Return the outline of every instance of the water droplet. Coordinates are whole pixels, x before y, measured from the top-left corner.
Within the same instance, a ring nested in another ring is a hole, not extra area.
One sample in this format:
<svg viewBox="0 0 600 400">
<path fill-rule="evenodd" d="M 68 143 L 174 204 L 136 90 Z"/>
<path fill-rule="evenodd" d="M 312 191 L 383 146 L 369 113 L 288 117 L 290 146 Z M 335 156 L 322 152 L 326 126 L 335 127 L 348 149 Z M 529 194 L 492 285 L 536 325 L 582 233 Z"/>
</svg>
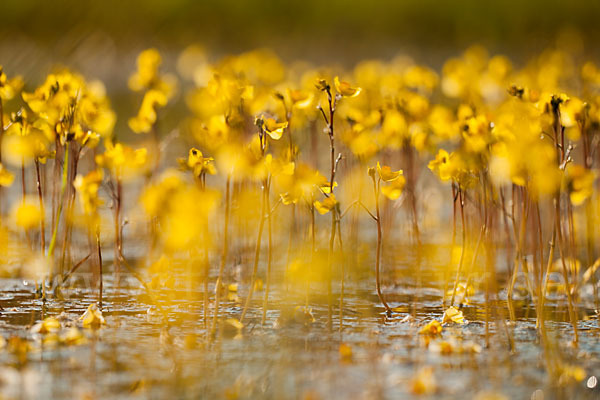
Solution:
<svg viewBox="0 0 600 400">
<path fill-rule="evenodd" d="M 596 376 L 590 376 L 587 381 L 586 386 L 591 389 L 595 388 L 596 387 L 598 383 L 598 378 L 597 380 Z"/>
</svg>

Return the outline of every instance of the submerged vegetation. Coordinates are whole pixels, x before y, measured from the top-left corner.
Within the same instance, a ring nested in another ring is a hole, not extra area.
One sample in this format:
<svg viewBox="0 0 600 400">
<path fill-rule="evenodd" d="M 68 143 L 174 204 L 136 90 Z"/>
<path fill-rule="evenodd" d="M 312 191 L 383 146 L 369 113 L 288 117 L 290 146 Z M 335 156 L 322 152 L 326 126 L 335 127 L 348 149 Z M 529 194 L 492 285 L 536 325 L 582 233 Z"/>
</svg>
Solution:
<svg viewBox="0 0 600 400">
<path fill-rule="evenodd" d="M 177 75 L 164 70 L 158 50 L 142 51 L 127 83 L 140 104 L 136 115 L 124 117 L 133 135 L 115 132 L 116 116 L 102 83 L 59 68 L 38 85 L 0 70 L 0 274 L 26 282 L 24 289 L 7 289 L 1 296 L 15 308 L 13 298 L 27 299 L 31 313 L 30 330 L 12 327 L 0 336 L 3 362 L 22 372 L 35 353 L 68 346 L 94 346 L 124 322 L 118 307 L 134 298 L 133 326 L 147 320 L 160 338 L 151 345 L 166 352 L 179 371 L 179 352 L 196 354 L 209 369 L 224 347 L 241 357 L 229 342 L 236 338 L 258 345 L 256 336 L 292 329 L 298 342 L 316 332 L 338 348 L 340 364 L 370 363 L 360 344 L 351 344 L 366 320 L 372 333 L 393 342 L 390 329 L 403 332 L 395 345 L 411 349 L 408 355 L 385 355 L 388 364 L 411 364 L 398 378 L 374 379 L 366 397 L 385 397 L 385 393 L 457 395 L 441 378 L 444 362 L 428 362 L 425 353 L 471 361 L 478 355 L 506 359 L 528 350 L 543 373 L 540 385 L 558 396 L 594 395 L 600 351 L 597 347 L 600 190 L 598 180 L 600 133 L 600 66 L 562 50 L 550 48 L 521 67 L 476 45 L 444 63 L 440 73 L 402 55 L 389 61 L 367 60 L 349 70 L 300 62 L 285 64 L 273 53 L 263 49 L 215 60 L 194 45 L 179 55 Z M 204 394 L 232 398 L 270 394 L 277 397 L 281 388 L 261 390 L 241 376 L 223 388 L 202 389 Z M 188 108 L 174 130 L 164 131 L 160 115 L 183 97 Z M 328 398 L 318 389 L 297 385 L 287 397 Z M 152 389 L 152 380 L 139 380 L 129 393 Z M 500 391 L 468 394 L 482 399 L 504 398 Z M 69 310 L 70 302 L 78 305 L 79 321 Z M 540 388 L 524 397 L 544 398 Z M 0 320 L 11 326 L 10 317 L 1 310 Z M 524 391 L 505 394 L 523 397 Z"/>
</svg>

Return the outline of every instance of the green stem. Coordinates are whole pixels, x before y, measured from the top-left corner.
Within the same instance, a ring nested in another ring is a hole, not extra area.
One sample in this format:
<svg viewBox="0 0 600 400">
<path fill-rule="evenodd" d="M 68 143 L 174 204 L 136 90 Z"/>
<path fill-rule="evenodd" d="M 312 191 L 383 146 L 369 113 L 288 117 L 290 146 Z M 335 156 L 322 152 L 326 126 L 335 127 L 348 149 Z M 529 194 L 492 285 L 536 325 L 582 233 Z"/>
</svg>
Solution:
<svg viewBox="0 0 600 400">
<path fill-rule="evenodd" d="M 379 201 L 380 189 L 379 182 L 376 182 L 374 177 L 373 180 L 376 211 L 377 233 L 376 263 L 376 290 L 379 298 L 381 302 L 384 306 L 388 315 L 393 314 L 391 309 L 384 299 L 381 289 L 380 272 L 381 254 L 383 239 Z"/>
<path fill-rule="evenodd" d="M 35 163 L 36 172 L 36 176 L 37 182 L 36 180 L 39 201 L 41 218 L 40 219 L 40 240 L 41 254 L 45 256 L 45 210 L 42 190 L 41 183 L 41 178 L 39 162 L 36 158 Z"/>
<path fill-rule="evenodd" d="M 64 195 L 67 185 L 68 164 L 69 158 L 69 141 L 67 141 L 65 145 L 65 154 L 62 167 L 62 176 L 60 194 L 60 200 L 58 206 L 57 214 L 49 248 L 47 256 L 47 260 L 50 262 L 52 259 L 56 243 L 58 229 L 63 206 Z M 51 266 L 50 276 L 52 279 L 52 268 Z"/>
</svg>

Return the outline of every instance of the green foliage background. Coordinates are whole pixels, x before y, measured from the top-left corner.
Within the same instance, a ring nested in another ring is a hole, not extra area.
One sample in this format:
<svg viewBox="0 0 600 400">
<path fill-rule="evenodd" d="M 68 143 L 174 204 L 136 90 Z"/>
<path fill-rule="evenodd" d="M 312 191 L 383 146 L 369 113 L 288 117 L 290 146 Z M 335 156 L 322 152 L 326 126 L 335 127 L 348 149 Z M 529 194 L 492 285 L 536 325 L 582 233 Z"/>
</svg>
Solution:
<svg viewBox="0 0 600 400">
<path fill-rule="evenodd" d="M 591 46 L 600 38 L 600 2 L 587 0 L 510 0 L 494 1 L 472 0 L 380 0 L 366 1 L 344 0 L 120 0 L 86 1 L 58 0 L 54 1 L 2 0 L 0 7 L 0 36 L 4 42 L 16 35 L 53 49 L 55 56 L 64 58 L 87 35 L 98 32 L 113 40 L 118 48 L 125 50 L 151 46 L 176 49 L 192 42 L 203 42 L 211 51 L 227 53 L 265 46 L 272 47 L 286 58 L 302 55 L 315 59 L 332 58 L 350 62 L 365 58 L 395 54 L 400 50 L 421 54 L 426 59 L 436 61 L 473 42 L 477 42 L 499 51 L 506 51 L 523 56 L 552 42 L 559 30 L 565 27 L 576 28 Z"/>
</svg>

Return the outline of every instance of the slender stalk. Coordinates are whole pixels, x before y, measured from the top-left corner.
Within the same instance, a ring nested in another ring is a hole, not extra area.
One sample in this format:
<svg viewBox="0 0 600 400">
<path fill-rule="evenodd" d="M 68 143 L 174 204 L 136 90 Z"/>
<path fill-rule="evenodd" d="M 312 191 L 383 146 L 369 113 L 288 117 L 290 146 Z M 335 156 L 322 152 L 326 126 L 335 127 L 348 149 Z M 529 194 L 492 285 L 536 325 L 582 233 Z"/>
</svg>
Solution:
<svg viewBox="0 0 600 400">
<path fill-rule="evenodd" d="M 570 267 L 573 280 L 572 285 L 577 288 L 578 284 L 579 276 L 576 264 L 577 257 L 576 248 L 576 239 L 573 216 L 573 207 L 570 198 L 567 202 L 567 230 L 569 237 L 569 249 Z M 572 295 L 577 296 L 576 291 Z M 577 302 L 577 297 L 573 300 Z"/>
<path fill-rule="evenodd" d="M 21 160 L 21 173 L 22 195 L 22 202 L 24 205 L 27 192 L 26 194 L 26 177 L 24 159 L 23 157 Z M 28 248 L 32 249 L 32 243 L 30 235 L 30 231 L 29 229 L 25 229 L 25 234 L 28 245 Z"/>
<path fill-rule="evenodd" d="M 254 290 L 260 255 L 261 242 L 264 228 L 265 220 L 266 198 L 265 193 L 266 183 L 267 185 L 266 178 L 263 182 L 263 194 L 261 204 L 261 209 L 255 252 L 252 274 L 248 293 L 241 316 L 240 317 L 240 322 L 243 322 L 249 306 Z"/>
<path fill-rule="evenodd" d="M 537 319 L 536 324 L 540 330 L 544 322 L 543 319 L 543 307 L 542 309 L 544 292 L 544 254 L 543 235 L 540 211 L 538 199 L 535 202 L 536 219 L 537 225 L 534 234 L 537 234 L 538 242 L 537 240 L 536 245 L 539 249 L 539 274 L 536 274 L 537 284 Z M 537 252 L 533 253 L 537 255 Z"/>
<path fill-rule="evenodd" d="M 453 209 L 452 230 L 450 252 L 450 262 L 452 262 L 452 257 L 455 245 L 456 239 L 456 203 L 457 199 L 456 186 L 453 180 L 452 182 L 452 191 Z M 445 309 L 446 305 L 448 287 L 449 283 L 449 279 L 448 268 L 444 268 L 444 282 L 442 304 L 442 308 Z"/>
<path fill-rule="evenodd" d="M 52 184 L 51 209 L 51 226 L 55 225 L 57 217 L 58 207 L 57 205 L 59 201 L 58 197 L 59 195 L 59 190 L 57 185 L 59 184 L 61 175 L 61 169 L 64 162 L 64 148 L 60 144 L 60 140 L 57 134 L 55 141 L 56 154 L 54 158 L 53 169 L 53 175 L 51 180 Z"/>
<path fill-rule="evenodd" d="M 500 191 L 501 209 L 503 222 L 504 234 L 506 242 L 505 249 L 506 262 L 507 268 L 511 263 L 511 259 L 509 249 L 513 248 L 510 230 L 505 201 L 504 193 L 501 187 Z M 513 214 L 510 218 L 514 218 Z"/>
<path fill-rule="evenodd" d="M 343 243 L 341 231 L 341 222 L 338 218 L 337 225 L 337 234 L 338 242 L 340 253 L 341 260 L 340 267 L 340 293 L 339 316 L 339 330 L 341 334 L 343 327 L 343 313 L 344 301 L 345 279 L 345 270 L 344 266 L 345 264 Z"/>
<path fill-rule="evenodd" d="M 266 315 L 268 308 L 268 302 L 270 287 L 271 276 L 272 256 L 272 213 L 270 204 L 270 178 L 268 178 L 267 184 L 266 201 L 266 205 L 268 212 L 267 216 L 268 238 L 268 250 L 267 269 L 265 287 L 264 297 L 263 304 L 263 312 L 262 317 L 261 324 L 264 324 L 266 320 Z"/>
<path fill-rule="evenodd" d="M 595 217 L 593 212 L 592 197 L 590 196 L 585 203 L 586 229 L 586 247 L 587 265 L 590 266 L 594 263 L 595 258 L 594 254 L 595 232 Z M 583 146 L 584 167 L 589 171 L 593 165 L 593 159 L 590 148 L 591 146 L 590 140 L 592 135 L 588 129 L 587 117 L 587 113 L 583 113 L 583 117 L 579 124 Z M 600 304 L 596 279 L 596 275 L 594 272 L 591 276 L 595 308 L 600 309 Z"/>
<path fill-rule="evenodd" d="M 561 225 L 560 223 L 561 219 L 560 201 L 560 193 L 558 193 L 555 198 L 555 226 L 561 262 L 563 277 L 565 281 L 565 289 L 567 294 L 568 306 L 568 310 L 574 334 L 574 343 L 577 344 L 578 342 L 577 317 L 574 308 L 573 301 L 567 268 L 564 251 L 564 243 Z"/>
<path fill-rule="evenodd" d="M 335 207 L 331 212 L 331 220 L 330 235 L 328 253 L 327 287 L 328 307 L 328 328 L 330 332 L 332 329 L 333 302 L 332 287 L 333 259 L 333 249 L 335 240 L 336 228 L 336 211 Z M 330 193 L 333 193 L 333 185 L 335 174 L 335 150 L 333 137 L 333 133 L 330 133 L 331 164 Z M 330 114 L 330 129 L 333 130 L 333 111 Z"/>
<path fill-rule="evenodd" d="M 591 198 L 586 201 L 585 211 L 586 217 L 586 243 L 587 261 L 587 265 L 591 266 L 594 262 L 594 245 L 595 241 L 594 218 Z M 600 309 L 600 303 L 598 294 L 598 290 L 596 278 L 596 274 L 595 273 L 591 275 L 591 280 L 593 288 L 594 302 L 596 309 Z"/>
<path fill-rule="evenodd" d="M 520 265 L 522 264 L 530 293 L 531 291 L 529 281 L 529 277 L 526 269 L 527 267 L 524 258 L 524 248 L 526 241 L 526 234 L 527 222 L 529 215 L 529 204 L 526 188 L 522 192 L 521 221 L 518 236 L 517 247 L 515 256 L 513 272 L 507 292 L 508 302 L 512 307 L 512 296 Z M 514 224 L 514 229 L 516 235 L 516 224 Z"/>
<path fill-rule="evenodd" d="M 307 271 L 306 281 L 305 296 L 305 306 L 307 309 L 309 305 L 310 283 L 310 278 L 312 271 L 312 266 L 314 262 L 315 253 L 316 249 L 316 228 L 314 200 L 314 197 L 310 204 L 310 213 L 311 245 L 311 262 L 308 267 L 310 271 Z"/>
<path fill-rule="evenodd" d="M 67 141 L 64 148 L 64 158 L 62 168 L 62 176 L 58 206 L 56 214 L 55 222 L 47 256 L 49 261 L 51 260 L 53 255 L 56 243 L 58 229 L 63 206 L 64 199 L 64 195 L 67 185 L 68 164 L 69 158 L 69 141 Z M 50 275 L 52 278 L 52 270 Z"/>
<path fill-rule="evenodd" d="M 228 233 L 229 229 L 230 205 L 230 186 L 231 174 L 228 173 L 226 183 L 225 208 L 223 239 L 223 245 L 219 270 L 216 284 L 215 305 L 214 317 L 213 318 L 212 333 L 216 332 L 216 329 L 219 311 L 222 286 L 222 281 L 227 258 L 229 243 Z"/>
<path fill-rule="evenodd" d="M 39 161 L 35 158 L 36 179 L 36 183 L 38 195 L 41 216 L 40 221 L 40 241 L 41 253 L 43 257 L 45 254 L 45 249 L 46 245 L 45 240 L 45 211 L 43 195 L 41 181 L 40 168 Z"/>
<path fill-rule="evenodd" d="M 97 257 L 99 276 L 99 291 L 98 295 L 99 299 L 98 303 L 101 310 L 103 303 L 103 273 L 102 258 L 100 238 L 100 228 L 99 223 L 96 223 L 95 235 L 96 243 Z"/>
<path fill-rule="evenodd" d="M 327 286 L 328 308 L 328 330 L 331 331 L 333 326 L 332 318 L 333 316 L 333 302 L 332 285 L 333 263 L 333 253 L 336 231 L 336 213 L 334 208 L 331 212 L 331 222 L 329 244 L 328 253 Z"/>
<path fill-rule="evenodd" d="M 567 267 L 565 257 L 565 244 L 562 230 L 561 205 L 561 191 L 558 187 L 554 200 L 555 224 L 555 228 L 561 262 L 563 277 L 567 294 L 569 316 L 573 327 L 574 339 L 573 341 L 576 346 L 578 342 L 578 337 L 577 322 L 578 318 L 575 311 Z M 561 121 L 560 105 L 562 101 L 554 96 L 551 101 L 553 116 L 553 122 L 555 137 L 555 145 L 558 157 L 558 168 L 564 172 L 567 160 L 566 156 L 564 128 Z"/>
<path fill-rule="evenodd" d="M 296 228 L 296 204 L 292 202 L 291 207 L 291 225 L 288 238 L 288 243 L 286 253 L 285 281 L 286 291 L 289 291 L 289 270 L 291 259 L 292 247 L 292 243 L 294 239 L 294 235 Z"/>
<path fill-rule="evenodd" d="M 67 183 L 69 152 L 69 142 L 67 139 L 64 149 L 64 154 L 65 154 L 62 167 L 62 175 L 60 193 L 60 197 L 56 214 L 55 222 L 47 256 L 47 260 L 49 267 L 49 279 L 52 283 L 54 274 L 53 262 L 52 264 L 54 251 L 56 244 L 58 230 L 64 201 L 64 197 Z M 45 302 L 46 296 L 46 286 L 44 281 L 42 279 L 42 287 L 43 299 Z"/>
<path fill-rule="evenodd" d="M 413 312 L 413 317 L 416 317 L 417 308 L 420 303 L 419 299 L 419 295 L 421 291 L 422 283 L 422 275 L 421 262 L 422 246 L 418 221 L 417 206 L 416 189 L 415 174 L 416 166 L 414 160 L 414 155 L 413 150 L 409 143 L 405 143 L 405 150 L 408 168 L 407 175 L 407 180 L 409 188 L 410 205 L 411 209 L 413 234 L 414 236 L 414 243 L 416 250 L 416 265 L 417 269 L 416 280 L 416 290 L 412 306 Z"/>
<path fill-rule="evenodd" d="M 203 254 L 204 257 L 203 262 L 204 273 L 203 292 L 203 306 L 204 314 L 203 319 L 207 337 L 208 337 L 209 333 L 208 329 L 209 323 L 209 284 L 210 272 L 209 249 L 208 245 L 205 244 Z M 206 190 L 206 174 L 202 173 L 199 177 L 198 182 L 202 191 Z M 209 223 L 208 216 L 207 215 L 203 225 L 204 235 L 207 239 L 209 235 L 208 227 Z"/>
<path fill-rule="evenodd" d="M 381 253 L 383 240 L 380 211 L 379 201 L 380 193 L 380 178 L 376 181 L 374 177 L 373 180 L 376 212 L 377 234 L 376 261 L 376 266 L 375 270 L 376 274 L 376 290 L 379 298 L 385 309 L 389 317 L 392 313 L 391 309 L 384 299 L 381 289 L 380 274 Z"/>
<path fill-rule="evenodd" d="M 75 147 L 71 148 L 72 155 L 70 158 L 70 171 L 68 177 L 68 184 L 66 193 L 67 201 L 67 205 L 65 215 L 65 222 L 62 246 L 60 268 L 61 276 L 64 272 L 67 250 L 70 250 L 69 245 L 73 227 L 73 216 L 76 192 L 72 183 L 75 179 L 77 172 L 80 150 L 76 152 Z"/>
<path fill-rule="evenodd" d="M 539 297 L 539 309 L 537 315 L 538 326 L 543 340 L 546 341 L 545 316 L 544 314 L 545 312 L 544 308 L 548 285 L 550 271 L 553 263 L 555 246 L 556 238 L 556 222 L 553 223 L 552 235 L 549 248 L 547 261 L 544 273 L 544 277 Z"/>
<path fill-rule="evenodd" d="M 122 184 L 120 179 L 120 175 L 119 171 L 115 171 L 115 175 L 116 187 L 114 195 L 114 236 L 115 234 L 114 243 L 114 263 L 116 279 L 116 286 L 119 287 L 120 275 L 121 257 L 118 256 L 122 251 L 121 228 L 120 230 L 121 222 L 122 196 Z"/>
<path fill-rule="evenodd" d="M 22 193 L 22 197 L 23 203 L 27 194 L 26 187 L 26 178 L 25 169 L 24 158 L 22 158 L 21 161 L 21 181 Z"/>
<path fill-rule="evenodd" d="M 332 96 L 330 87 L 328 85 L 326 90 L 329 109 L 329 118 L 326 117 L 322 109 L 320 109 L 328 126 L 327 130 L 330 141 L 330 173 L 329 190 L 330 194 L 333 194 L 334 182 L 336 170 L 335 145 L 334 138 L 334 117 L 337 100 L 334 100 Z M 330 235 L 328 253 L 327 287 L 328 307 L 328 331 L 332 330 L 333 303 L 332 286 L 333 260 L 333 252 L 336 230 L 336 223 L 337 217 L 336 213 L 337 207 L 331 210 L 331 220 Z"/>
<path fill-rule="evenodd" d="M 486 237 L 485 243 L 484 247 L 485 247 L 486 258 L 484 266 L 485 304 L 485 336 L 486 348 L 490 348 L 490 331 L 489 326 L 491 309 L 490 311 L 491 286 L 493 263 L 492 249 L 493 245 L 489 238 L 491 230 L 490 223 L 491 225 L 491 213 L 488 212 L 488 195 L 486 174 L 482 172 L 482 187 L 483 207 L 484 211 L 483 215 L 482 236 Z M 473 261 L 472 270 L 473 270 L 477 254 L 477 249 L 476 249 Z M 466 289 L 469 285 L 469 282 L 466 283 Z M 478 243 L 477 248 L 479 247 Z"/>
<path fill-rule="evenodd" d="M 548 286 L 549 276 L 553 261 L 556 239 L 556 231 L 554 227 L 556 224 L 554 221 L 553 226 L 552 237 L 550 243 L 549 251 L 548 256 L 545 272 L 545 277 L 543 285 L 543 291 L 541 307 L 543 308 L 544 301 L 547 294 Z"/>
<path fill-rule="evenodd" d="M 454 303 L 463 263 L 463 261 L 466 249 L 466 231 L 464 207 L 463 192 L 462 188 L 459 185 L 458 189 L 458 193 L 460 209 L 461 220 L 462 234 L 462 245 L 461 252 L 459 260 L 459 264 L 457 270 L 452 294 L 450 304 L 451 307 L 454 306 Z"/>
</svg>

